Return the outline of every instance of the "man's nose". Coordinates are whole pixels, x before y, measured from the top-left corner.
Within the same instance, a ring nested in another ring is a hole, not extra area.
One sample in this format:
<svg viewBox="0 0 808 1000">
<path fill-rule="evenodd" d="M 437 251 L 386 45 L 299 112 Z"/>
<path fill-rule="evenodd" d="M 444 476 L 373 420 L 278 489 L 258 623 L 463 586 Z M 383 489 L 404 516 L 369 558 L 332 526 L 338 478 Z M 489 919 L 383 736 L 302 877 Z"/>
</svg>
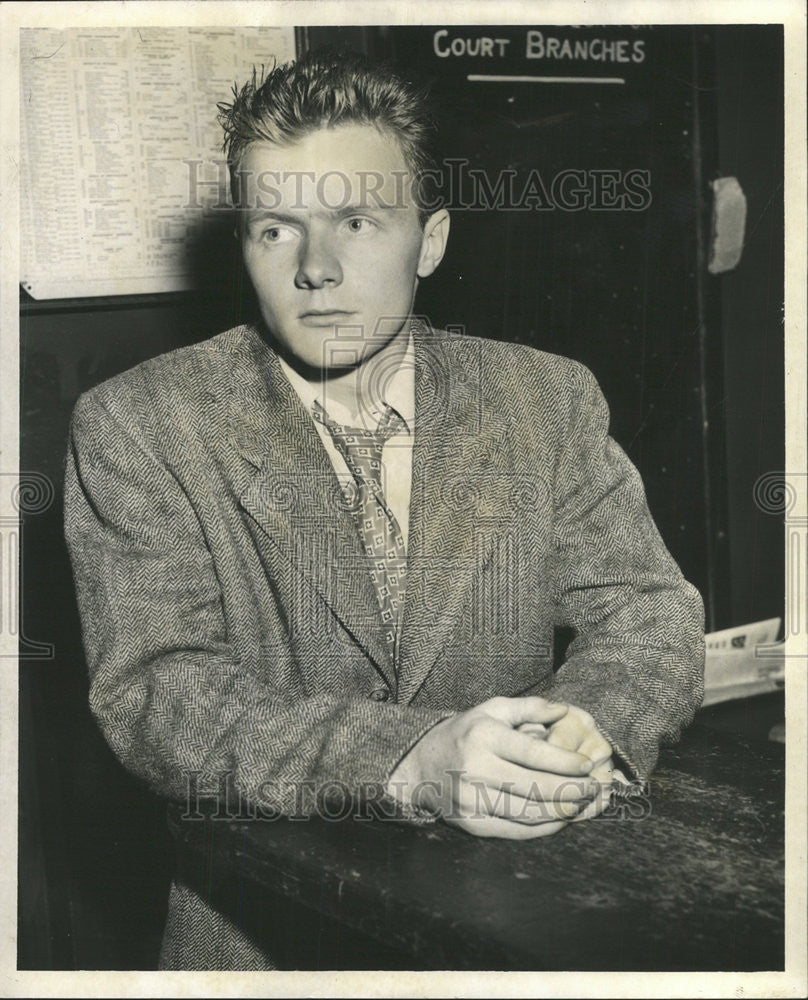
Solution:
<svg viewBox="0 0 808 1000">
<path fill-rule="evenodd" d="M 320 288 L 328 284 L 339 285 L 343 277 L 342 270 L 333 240 L 326 233 L 309 233 L 301 244 L 298 270 L 295 277 L 295 283 L 298 288 Z"/>
</svg>

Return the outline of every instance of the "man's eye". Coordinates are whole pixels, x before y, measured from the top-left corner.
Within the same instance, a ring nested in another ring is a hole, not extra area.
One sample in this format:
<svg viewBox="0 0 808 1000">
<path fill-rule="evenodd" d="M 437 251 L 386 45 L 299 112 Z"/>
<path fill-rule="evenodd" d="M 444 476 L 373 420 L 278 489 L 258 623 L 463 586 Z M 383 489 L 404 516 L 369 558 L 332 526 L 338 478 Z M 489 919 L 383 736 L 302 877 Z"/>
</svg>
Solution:
<svg viewBox="0 0 808 1000">
<path fill-rule="evenodd" d="M 284 226 L 271 226 L 266 229 L 263 234 L 263 239 L 267 242 L 275 244 L 285 242 L 294 236 L 292 230 Z"/>
<path fill-rule="evenodd" d="M 347 219 L 347 224 L 350 231 L 354 233 L 365 233 L 370 231 L 375 225 L 368 219 L 357 217 Z"/>
</svg>

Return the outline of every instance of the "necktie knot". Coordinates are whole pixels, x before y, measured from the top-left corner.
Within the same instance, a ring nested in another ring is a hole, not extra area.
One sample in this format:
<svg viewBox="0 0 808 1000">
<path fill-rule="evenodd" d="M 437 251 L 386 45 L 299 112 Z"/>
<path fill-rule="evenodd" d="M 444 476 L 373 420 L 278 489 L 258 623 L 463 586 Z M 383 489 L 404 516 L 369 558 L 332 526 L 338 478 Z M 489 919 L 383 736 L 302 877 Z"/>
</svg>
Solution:
<svg viewBox="0 0 808 1000">
<path fill-rule="evenodd" d="M 372 483 L 377 487 L 381 486 L 382 455 L 385 443 L 405 425 L 403 419 L 389 404 L 385 404 L 385 408 L 376 428 L 356 427 L 341 424 L 331 419 L 317 400 L 312 407 L 315 418 L 328 429 L 335 445 L 342 455 L 355 479 Z"/>
</svg>

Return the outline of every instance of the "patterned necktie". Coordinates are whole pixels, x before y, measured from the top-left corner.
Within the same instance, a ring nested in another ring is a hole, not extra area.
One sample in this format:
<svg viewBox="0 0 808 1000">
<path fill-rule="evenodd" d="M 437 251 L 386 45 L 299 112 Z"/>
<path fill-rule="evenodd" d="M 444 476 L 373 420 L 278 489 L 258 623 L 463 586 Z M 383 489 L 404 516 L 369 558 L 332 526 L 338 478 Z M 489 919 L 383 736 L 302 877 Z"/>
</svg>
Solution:
<svg viewBox="0 0 808 1000">
<path fill-rule="evenodd" d="M 381 479 L 383 447 L 386 441 L 405 425 L 400 415 L 388 404 L 375 430 L 340 425 L 328 417 L 318 401 L 313 406 L 314 417 L 328 428 L 335 445 L 342 455 L 356 483 L 357 491 L 351 509 L 368 560 L 371 577 L 375 587 L 386 637 L 393 659 L 397 664 L 398 627 L 405 592 L 407 568 L 406 550 L 400 526 L 384 498 Z"/>
</svg>

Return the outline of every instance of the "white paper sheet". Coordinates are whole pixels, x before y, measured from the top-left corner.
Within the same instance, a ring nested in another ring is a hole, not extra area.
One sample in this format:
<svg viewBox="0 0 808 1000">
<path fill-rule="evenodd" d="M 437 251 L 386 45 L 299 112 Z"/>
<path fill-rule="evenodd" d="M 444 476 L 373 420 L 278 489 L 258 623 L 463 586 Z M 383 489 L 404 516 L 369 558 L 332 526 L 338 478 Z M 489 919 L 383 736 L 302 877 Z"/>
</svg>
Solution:
<svg viewBox="0 0 808 1000">
<path fill-rule="evenodd" d="M 706 634 L 705 693 L 703 706 L 735 698 L 740 698 L 776 690 L 782 687 L 784 680 L 784 658 L 770 655 L 761 656 L 759 647 L 774 644 L 782 619 L 777 618 Z"/>
<path fill-rule="evenodd" d="M 294 57 L 294 28 L 92 28 L 21 30 L 22 177 L 21 192 L 21 275 L 23 288 L 36 299 L 164 292 L 189 288 L 188 246 L 206 211 L 227 201 L 227 174 L 221 151 L 222 132 L 216 121 L 216 102 L 230 100 L 234 81 L 245 82 L 253 68 Z"/>
</svg>

